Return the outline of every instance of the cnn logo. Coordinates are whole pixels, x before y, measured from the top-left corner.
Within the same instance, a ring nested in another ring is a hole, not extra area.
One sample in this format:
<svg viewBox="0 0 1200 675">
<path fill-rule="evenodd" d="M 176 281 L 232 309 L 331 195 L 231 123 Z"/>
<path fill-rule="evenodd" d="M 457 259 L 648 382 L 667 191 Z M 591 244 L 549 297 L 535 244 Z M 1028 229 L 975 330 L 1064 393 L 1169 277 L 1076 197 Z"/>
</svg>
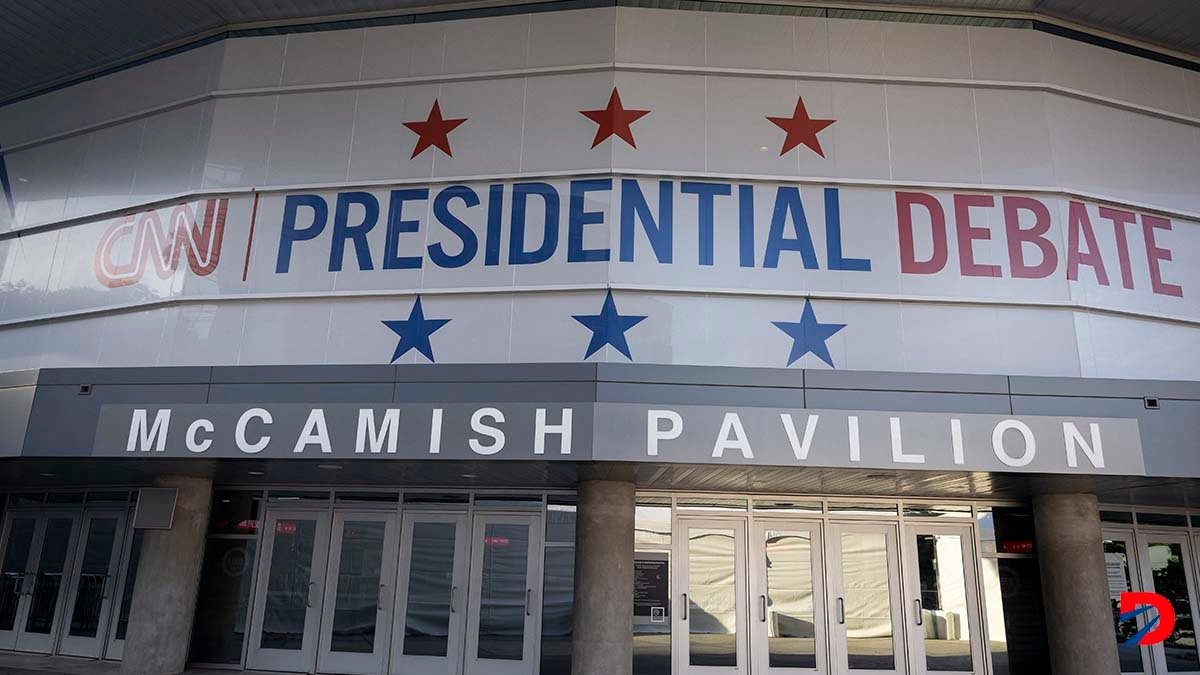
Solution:
<svg viewBox="0 0 1200 675">
<path fill-rule="evenodd" d="M 193 275 L 206 276 L 215 270 L 219 262 L 228 204 L 228 198 L 209 199 L 204 202 L 202 219 L 198 219 L 191 204 L 185 203 L 175 207 L 164 225 L 157 210 L 126 216 L 115 220 L 102 236 L 94 258 L 94 271 L 98 281 L 110 289 L 139 283 L 149 266 L 153 267 L 159 278 L 168 279 L 174 275 L 184 256 Z"/>
</svg>

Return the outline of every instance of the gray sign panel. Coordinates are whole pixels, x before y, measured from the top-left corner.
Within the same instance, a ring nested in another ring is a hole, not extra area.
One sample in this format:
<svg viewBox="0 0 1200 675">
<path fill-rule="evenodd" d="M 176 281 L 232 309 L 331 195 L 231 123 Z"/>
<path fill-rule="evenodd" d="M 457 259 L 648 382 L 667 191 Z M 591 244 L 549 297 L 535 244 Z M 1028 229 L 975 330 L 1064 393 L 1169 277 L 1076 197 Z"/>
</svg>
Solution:
<svg viewBox="0 0 1200 675">
<path fill-rule="evenodd" d="M 616 403 L 553 404 L 525 403 L 483 404 L 315 405 L 290 403 L 152 406 L 106 405 L 102 409 L 93 452 L 94 456 L 315 458 L 488 459 L 593 460 L 752 465 L 1134 475 L 1145 475 L 1139 427 L 1133 419 L 700 406 L 662 406 Z"/>
</svg>

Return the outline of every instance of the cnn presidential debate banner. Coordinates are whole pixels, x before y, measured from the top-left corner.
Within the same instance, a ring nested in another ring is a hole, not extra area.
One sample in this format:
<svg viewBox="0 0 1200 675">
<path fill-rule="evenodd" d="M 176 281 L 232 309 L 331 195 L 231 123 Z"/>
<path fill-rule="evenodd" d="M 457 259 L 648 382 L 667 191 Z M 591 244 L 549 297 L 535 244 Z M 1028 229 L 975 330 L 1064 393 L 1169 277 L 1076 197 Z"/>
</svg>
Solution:
<svg viewBox="0 0 1200 675">
<path fill-rule="evenodd" d="M 192 201 L 0 241 L 13 250 L 0 258 L 9 267 L 3 321 L 172 298 L 232 295 L 530 289 L 613 283 L 664 289 L 769 293 L 839 293 L 848 297 L 1052 303 L 1200 321 L 1200 305 L 1193 299 L 1200 282 L 1200 229 L 1197 224 L 1135 209 L 1044 195 L 600 175 L 587 177 L 235 195 Z"/>
</svg>

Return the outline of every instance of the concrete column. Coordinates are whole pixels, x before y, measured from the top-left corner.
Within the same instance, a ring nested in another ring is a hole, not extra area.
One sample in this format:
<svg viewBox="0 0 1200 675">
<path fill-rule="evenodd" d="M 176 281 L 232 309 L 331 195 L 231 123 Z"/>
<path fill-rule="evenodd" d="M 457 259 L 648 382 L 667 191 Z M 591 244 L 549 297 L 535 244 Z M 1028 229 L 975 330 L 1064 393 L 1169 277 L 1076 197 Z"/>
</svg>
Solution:
<svg viewBox="0 0 1200 675">
<path fill-rule="evenodd" d="M 172 526 L 170 530 L 146 530 L 134 589 L 121 669 L 122 675 L 172 675 L 183 671 L 187 661 L 212 497 L 212 485 L 209 479 L 178 476 L 163 476 L 155 480 L 155 487 L 178 488 L 178 494 Z"/>
<path fill-rule="evenodd" d="M 1038 555 L 1051 663 L 1055 675 L 1119 675 L 1120 671 L 1113 625 L 1097 498 L 1090 494 L 1048 494 L 1034 498 L 1033 502 Z"/>
<path fill-rule="evenodd" d="M 635 487 L 632 482 L 612 480 L 584 480 L 579 485 L 577 514 L 572 665 L 572 675 L 632 675 L 632 638 Z"/>
</svg>

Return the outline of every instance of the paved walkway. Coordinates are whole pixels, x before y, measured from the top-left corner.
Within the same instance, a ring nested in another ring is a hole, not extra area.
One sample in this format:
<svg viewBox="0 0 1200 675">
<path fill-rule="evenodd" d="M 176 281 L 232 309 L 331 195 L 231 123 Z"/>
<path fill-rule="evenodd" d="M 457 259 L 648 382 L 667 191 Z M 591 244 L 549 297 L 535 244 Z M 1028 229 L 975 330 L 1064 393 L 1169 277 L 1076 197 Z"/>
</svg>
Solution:
<svg viewBox="0 0 1200 675">
<path fill-rule="evenodd" d="M 117 662 L 58 656 L 51 656 L 0 651 L 0 675 L 119 675 L 121 663 Z M 237 671 L 221 670 L 203 670 L 189 669 L 185 675 L 230 675 Z"/>
</svg>

